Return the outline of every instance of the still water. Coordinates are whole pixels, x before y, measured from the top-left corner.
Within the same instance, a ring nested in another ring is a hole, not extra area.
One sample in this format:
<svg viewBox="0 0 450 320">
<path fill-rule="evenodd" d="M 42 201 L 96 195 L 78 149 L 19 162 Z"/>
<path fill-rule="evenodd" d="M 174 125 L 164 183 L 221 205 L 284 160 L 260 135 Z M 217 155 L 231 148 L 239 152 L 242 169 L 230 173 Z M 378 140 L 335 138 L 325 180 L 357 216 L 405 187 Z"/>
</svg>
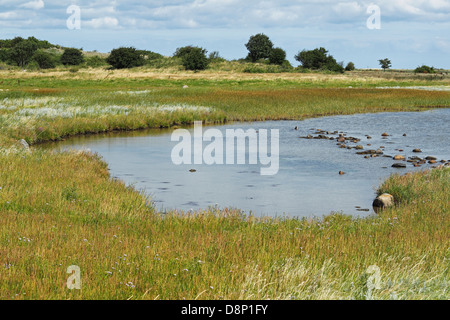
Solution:
<svg viewBox="0 0 450 320">
<path fill-rule="evenodd" d="M 151 200 L 160 211 L 176 209 L 185 211 L 203 209 L 213 206 L 238 208 L 258 216 L 321 216 L 335 211 L 356 216 L 365 216 L 373 214 L 371 206 L 377 188 L 391 173 L 402 173 L 429 168 L 429 163 L 417 169 L 410 162 L 405 169 L 392 168 L 394 159 L 382 156 L 367 159 L 356 154 L 357 150 L 338 148 L 336 140 L 301 139 L 309 134 L 315 137 L 317 129 L 333 132 L 337 131 L 362 140 L 356 143 L 349 143 L 349 146 L 362 145 L 365 150 L 383 147 L 384 155 L 425 156 L 433 156 L 440 160 L 450 160 L 450 109 L 439 109 L 423 112 L 385 113 L 327 117 L 295 121 L 280 121 L 237 123 L 213 127 L 225 133 L 225 129 L 279 130 L 279 173 L 272 176 L 261 176 L 259 165 L 174 165 L 171 158 L 172 150 L 177 143 L 171 141 L 172 130 L 151 130 L 76 137 L 44 146 L 55 150 L 88 149 L 101 155 L 108 164 L 112 177 L 118 178 L 151 196 Z M 422 149 L 422 153 L 412 153 L 415 148 Z M 384 132 L 389 133 L 390 137 L 382 138 Z M 192 134 L 194 128 L 187 128 Z M 337 138 L 336 134 L 327 136 Z M 340 175 L 340 170 L 346 174 Z"/>
</svg>

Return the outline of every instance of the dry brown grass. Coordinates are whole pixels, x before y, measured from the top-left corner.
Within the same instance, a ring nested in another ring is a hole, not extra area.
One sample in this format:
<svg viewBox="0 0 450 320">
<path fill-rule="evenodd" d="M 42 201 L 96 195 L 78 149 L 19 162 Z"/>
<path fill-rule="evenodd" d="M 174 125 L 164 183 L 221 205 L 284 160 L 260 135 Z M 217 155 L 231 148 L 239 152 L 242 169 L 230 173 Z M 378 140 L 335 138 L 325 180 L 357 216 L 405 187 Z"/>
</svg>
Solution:
<svg viewBox="0 0 450 320">
<path fill-rule="evenodd" d="M 380 83 L 380 81 L 391 83 L 395 86 L 398 81 L 414 81 L 418 82 L 425 81 L 432 79 L 434 85 L 450 85 L 450 76 L 428 75 L 414 75 L 413 73 L 397 72 L 367 71 L 362 71 L 348 72 L 344 74 L 302 73 L 251 73 L 228 71 L 206 70 L 201 72 L 181 71 L 177 68 L 157 69 L 144 68 L 139 68 L 119 70 L 108 70 L 104 68 L 88 68 L 73 72 L 66 70 L 17 71 L 17 70 L 0 71 L 0 77 L 7 79 L 25 79 L 45 77 L 49 77 L 62 80 L 67 79 L 97 80 L 110 79 L 157 79 L 161 80 L 165 79 L 178 80 L 232 80 L 236 81 L 255 80 L 268 81 L 281 80 L 304 83 L 307 82 L 321 85 L 326 84 L 341 83 L 343 84 L 356 82 L 362 85 Z"/>
</svg>

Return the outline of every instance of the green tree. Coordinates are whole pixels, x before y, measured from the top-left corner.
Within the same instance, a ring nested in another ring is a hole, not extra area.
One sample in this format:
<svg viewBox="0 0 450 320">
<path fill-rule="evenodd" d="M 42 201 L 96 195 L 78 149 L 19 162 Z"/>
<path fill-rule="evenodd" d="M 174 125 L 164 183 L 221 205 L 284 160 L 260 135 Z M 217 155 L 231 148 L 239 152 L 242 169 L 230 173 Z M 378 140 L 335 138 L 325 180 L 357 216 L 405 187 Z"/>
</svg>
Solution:
<svg viewBox="0 0 450 320">
<path fill-rule="evenodd" d="M 273 48 L 271 52 L 269 57 L 269 61 L 271 64 L 282 65 L 286 59 L 286 51 L 281 48 Z"/>
<path fill-rule="evenodd" d="M 191 51 L 198 47 L 191 46 L 193 45 L 189 45 L 187 46 L 177 48 L 174 54 L 174 57 L 182 58 L 187 55 L 191 53 Z"/>
<path fill-rule="evenodd" d="M 112 50 L 111 53 L 107 59 L 108 64 L 109 64 L 114 68 L 119 69 L 136 67 L 141 66 L 145 63 L 144 59 L 140 53 L 136 49 L 132 47 L 123 47 Z"/>
<path fill-rule="evenodd" d="M 325 48 L 321 47 L 322 48 L 311 50 L 303 50 L 296 55 L 295 59 L 301 63 L 304 68 L 311 69 L 315 70 L 323 68 L 324 65 L 328 62 L 328 58 L 327 54 L 328 52 Z"/>
<path fill-rule="evenodd" d="M 262 33 L 251 36 L 247 44 L 244 44 L 249 52 L 248 57 L 253 63 L 260 59 L 268 59 L 273 49 L 273 44 L 269 38 L 269 37 Z"/>
<path fill-rule="evenodd" d="M 39 66 L 39 68 L 44 69 L 48 69 L 57 67 L 56 66 L 55 57 L 51 54 L 47 52 L 41 50 L 37 50 L 34 54 L 32 60 L 36 62 Z"/>
<path fill-rule="evenodd" d="M 344 72 L 344 67 L 336 61 L 332 55 L 328 55 L 328 51 L 325 48 L 321 47 L 313 50 L 303 50 L 296 55 L 294 58 L 302 64 L 303 68 L 314 70 L 327 70 L 335 72 Z"/>
<path fill-rule="evenodd" d="M 184 54 L 182 57 L 182 63 L 186 70 L 194 70 L 194 71 L 206 69 L 209 63 L 209 61 L 206 55 L 207 51 L 205 49 L 197 47 L 192 47 L 189 51 L 189 52 Z"/>
<path fill-rule="evenodd" d="M 351 71 L 355 70 L 355 66 L 353 62 L 349 62 L 345 68 L 345 71 Z"/>
<path fill-rule="evenodd" d="M 68 48 L 64 50 L 64 52 L 61 57 L 61 63 L 64 65 L 70 65 L 72 66 L 79 65 L 84 62 L 84 59 L 82 51 L 74 48 Z"/>
<path fill-rule="evenodd" d="M 37 49 L 37 46 L 35 42 L 22 39 L 15 42 L 14 48 L 13 46 L 10 50 L 10 59 L 20 67 L 25 67 L 31 60 L 33 56 Z"/>
<path fill-rule="evenodd" d="M 388 69 L 392 66 L 391 61 L 387 58 L 383 59 L 378 60 L 381 67 L 384 71 L 387 69 Z"/>
</svg>

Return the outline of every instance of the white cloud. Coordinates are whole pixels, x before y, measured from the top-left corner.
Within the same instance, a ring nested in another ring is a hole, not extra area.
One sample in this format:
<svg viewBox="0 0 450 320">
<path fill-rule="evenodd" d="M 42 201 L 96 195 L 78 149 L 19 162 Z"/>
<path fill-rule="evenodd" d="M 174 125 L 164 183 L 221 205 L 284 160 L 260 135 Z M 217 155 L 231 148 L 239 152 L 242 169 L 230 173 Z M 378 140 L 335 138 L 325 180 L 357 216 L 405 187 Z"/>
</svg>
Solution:
<svg viewBox="0 0 450 320">
<path fill-rule="evenodd" d="M 96 29 L 104 28 L 109 29 L 117 28 L 119 25 L 119 20 L 113 17 L 101 17 L 103 18 L 98 18 L 92 19 L 88 21 L 83 21 L 82 23 L 82 27 L 86 27 L 84 26 L 90 27 Z"/>
<path fill-rule="evenodd" d="M 38 10 L 44 8 L 45 4 L 43 0 L 34 0 L 36 1 L 31 1 L 23 4 L 18 7 L 29 9 Z"/>
<path fill-rule="evenodd" d="M 13 19 L 17 17 L 18 16 L 16 12 L 8 11 L 10 12 L 0 12 L 0 19 Z"/>
</svg>

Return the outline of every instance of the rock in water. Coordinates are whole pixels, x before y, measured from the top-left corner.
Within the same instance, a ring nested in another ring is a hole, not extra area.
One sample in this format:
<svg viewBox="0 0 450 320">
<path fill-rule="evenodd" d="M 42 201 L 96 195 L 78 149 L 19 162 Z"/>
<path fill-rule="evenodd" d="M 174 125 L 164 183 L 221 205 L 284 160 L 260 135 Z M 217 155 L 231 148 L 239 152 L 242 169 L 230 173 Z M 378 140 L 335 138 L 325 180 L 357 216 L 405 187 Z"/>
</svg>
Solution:
<svg viewBox="0 0 450 320">
<path fill-rule="evenodd" d="M 391 166 L 394 168 L 405 168 L 407 167 L 405 163 L 395 163 Z"/>
<path fill-rule="evenodd" d="M 395 160 L 405 160 L 405 157 L 401 155 L 397 155 L 392 158 Z"/>
<path fill-rule="evenodd" d="M 377 212 L 381 209 L 392 207 L 394 204 L 394 197 L 391 195 L 387 193 L 384 193 L 376 198 L 373 202 L 373 204 L 372 204 L 375 211 Z"/>
</svg>

